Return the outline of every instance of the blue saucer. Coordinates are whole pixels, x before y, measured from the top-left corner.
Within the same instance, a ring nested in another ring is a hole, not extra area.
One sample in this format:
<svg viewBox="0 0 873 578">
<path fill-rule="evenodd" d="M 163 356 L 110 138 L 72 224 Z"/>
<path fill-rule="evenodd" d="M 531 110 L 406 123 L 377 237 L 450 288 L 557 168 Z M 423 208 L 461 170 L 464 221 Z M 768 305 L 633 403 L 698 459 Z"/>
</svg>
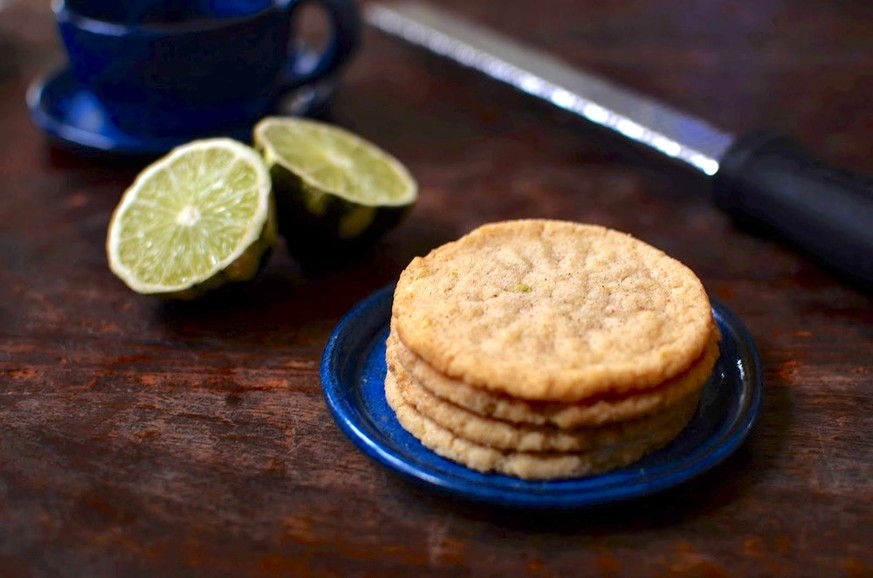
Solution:
<svg viewBox="0 0 873 578">
<path fill-rule="evenodd" d="M 324 352 L 321 368 L 322 384 L 329 409 L 345 434 L 366 454 L 389 468 L 418 483 L 444 493 L 467 499 L 504 506 L 544 509 L 591 507 L 644 496 L 678 485 L 714 467 L 737 449 L 750 432 L 762 406 L 763 380 L 759 355 L 753 340 L 740 319 L 718 302 L 713 302 L 713 314 L 722 334 L 721 355 L 703 391 L 698 410 L 687 428 L 670 445 L 627 468 L 597 476 L 557 481 L 531 482 L 497 474 L 482 474 L 442 458 L 426 448 L 400 426 L 385 398 L 383 384 L 386 371 L 385 342 L 388 335 L 393 285 L 380 290 L 357 305 L 339 323 L 330 337 Z"/>
<path fill-rule="evenodd" d="M 46 133 L 63 144 L 82 151 L 132 155 L 154 155 L 161 154 L 179 145 L 194 139 L 212 136 L 228 136 L 246 142 L 250 141 L 253 123 L 248 123 L 243 126 L 229 126 L 211 133 L 186 134 L 170 137 L 160 137 L 131 134 L 120 129 L 108 118 L 100 101 L 95 95 L 80 85 L 68 69 L 62 69 L 35 80 L 29 88 L 26 99 L 34 123 Z M 311 116 L 321 112 L 335 89 L 335 82 L 325 81 L 321 83 L 304 86 L 282 96 L 278 102 L 275 114 L 298 116 Z M 297 69 L 304 69 L 310 65 L 308 54 L 298 60 Z"/>
</svg>

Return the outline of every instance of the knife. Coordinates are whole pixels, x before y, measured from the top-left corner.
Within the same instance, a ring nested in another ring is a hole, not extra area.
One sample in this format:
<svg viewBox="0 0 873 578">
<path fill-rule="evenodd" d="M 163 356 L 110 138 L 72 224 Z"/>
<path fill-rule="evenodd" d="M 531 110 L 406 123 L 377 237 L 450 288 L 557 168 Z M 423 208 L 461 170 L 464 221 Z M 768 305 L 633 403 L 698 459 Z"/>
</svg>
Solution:
<svg viewBox="0 0 873 578">
<path fill-rule="evenodd" d="M 374 3 L 365 6 L 365 20 L 377 29 L 467 66 L 577 115 L 704 173 L 711 179 L 715 204 L 740 222 L 770 230 L 841 275 L 868 289 L 873 289 L 873 179 L 829 166 L 809 155 L 799 144 L 778 132 L 763 130 L 736 137 L 692 116 L 571 66 L 545 53 L 521 45 L 508 38 L 423 3 L 411 2 L 389 5 Z"/>
</svg>

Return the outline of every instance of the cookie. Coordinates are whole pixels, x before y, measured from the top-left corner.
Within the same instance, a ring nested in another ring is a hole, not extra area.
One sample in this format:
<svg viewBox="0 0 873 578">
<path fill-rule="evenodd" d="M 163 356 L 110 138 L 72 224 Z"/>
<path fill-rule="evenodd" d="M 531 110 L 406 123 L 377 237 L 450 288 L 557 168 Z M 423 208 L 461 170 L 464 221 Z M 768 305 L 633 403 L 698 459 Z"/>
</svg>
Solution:
<svg viewBox="0 0 873 578">
<path fill-rule="evenodd" d="M 467 384 L 437 371 L 408 349 L 393 332 L 389 335 L 386 352 L 390 363 L 392 359 L 421 386 L 436 396 L 480 416 L 522 424 L 539 425 L 551 425 L 566 429 L 607 424 L 643 417 L 662 410 L 699 391 L 708 378 L 719 355 L 718 341 L 720 333 L 714 329 L 703 355 L 682 373 L 653 388 L 630 395 L 599 396 L 595 398 L 572 403 L 527 401 Z"/>
<path fill-rule="evenodd" d="M 696 407 L 699 397 L 699 388 L 663 411 L 644 417 L 604 426 L 584 427 L 568 430 L 551 426 L 521 425 L 482 416 L 437 397 L 409 375 L 393 355 L 389 352 L 388 363 L 394 384 L 404 401 L 435 424 L 468 441 L 500 450 L 512 450 L 524 452 L 571 452 L 588 451 L 613 446 L 626 445 L 665 429 L 671 432 L 675 431 L 675 421 L 680 420 L 683 427 Z"/>
<path fill-rule="evenodd" d="M 709 301 L 700 280 L 682 263 L 631 236 L 597 226 L 550 220 L 522 220 L 488 224 L 411 262 L 401 275 L 394 293 L 392 321 L 402 343 L 435 370 L 471 386 L 525 400 L 572 402 L 600 395 L 624 394 L 654 388 L 687 370 L 703 354 L 714 328 Z"/>
<path fill-rule="evenodd" d="M 412 262 L 402 273 L 395 290 L 389 337 L 386 346 L 386 397 L 402 426 L 434 452 L 481 472 L 498 472 L 526 479 L 551 479 L 595 474 L 628 465 L 673 440 L 689 422 L 718 357 L 719 334 L 702 284 L 688 268 L 660 251 L 625 234 L 595 226 L 558 221 L 522 220 L 487 225 Z"/>
<path fill-rule="evenodd" d="M 678 419 L 668 428 L 663 429 L 628 444 L 603 447 L 585 452 L 542 452 L 502 451 L 467 440 L 440 426 L 419 412 L 403 399 L 392 373 L 388 373 L 385 382 L 386 399 L 403 427 L 430 449 L 439 455 L 480 472 L 497 472 L 527 480 L 544 480 L 593 475 L 632 464 L 648 453 L 667 445 L 684 427 L 683 421 Z M 693 412 L 692 407 L 685 422 L 690 418 Z"/>
</svg>

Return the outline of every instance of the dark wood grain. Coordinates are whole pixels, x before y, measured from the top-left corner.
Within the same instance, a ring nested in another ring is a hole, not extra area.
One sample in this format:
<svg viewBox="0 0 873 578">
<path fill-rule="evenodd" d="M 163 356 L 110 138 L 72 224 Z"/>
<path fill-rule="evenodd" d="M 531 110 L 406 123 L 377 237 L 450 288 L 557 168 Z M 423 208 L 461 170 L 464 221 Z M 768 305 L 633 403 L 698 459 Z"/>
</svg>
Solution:
<svg viewBox="0 0 873 578">
<path fill-rule="evenodd" d="M 330 118 L 391 150 L 407 164 L 421 184 L 421 200 L 407 221 L 360 261 L 332 271 L 307 272 L 280 248 L 260 278 L 234 294 L 187 305 L 167 305 L 130 293 L 107 269 L 103 247 L 109 213 L 144 161 L 84 158 L 51 145 L 29 121 L 23 97 L 32 78 L 64 60 L 47 4 L 21 1 L 0 13 L 0 480 L 0 577 L 118 576 L 872 576 L 873 562 L 873 299 L 773 239 L 740 229 L 710 205 L 707 182 L 502 86 L 370 31 L 331 108 Z M 571 219 L 621 228 L 664 249 L 694 268 L 711 292 L 744 319 L 761 349 L 766 381 L 765 411 L 752 438 L 728 462 L 692 482 L 654 498 L 600 510 L 533 515 L 458 502 L 407 484 L 357 451 L 330 418 L 320 390 L 319 360 L 330 330 L 355 302 L 394 279 L 409 259 L 486 221 L 529 216 Z M 873 8 L 864 1 L 764 0 L 733 2 L 645 0 L 623 2 L 450 0 L 441 5 L 734 130 L 773 125 L 794 134 L 813 151 L 838 164 L 873 174 Z"/>
</svg>

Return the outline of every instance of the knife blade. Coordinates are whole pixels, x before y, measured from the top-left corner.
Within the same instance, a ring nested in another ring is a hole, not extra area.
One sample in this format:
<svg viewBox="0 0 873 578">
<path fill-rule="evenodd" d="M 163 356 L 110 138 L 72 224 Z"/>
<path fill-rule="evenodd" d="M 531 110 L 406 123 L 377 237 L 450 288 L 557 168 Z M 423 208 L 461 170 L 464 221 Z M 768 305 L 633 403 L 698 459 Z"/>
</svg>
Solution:
<svg viewBox="0 0 873 578">
<path fill-rule="evenodd" d="M 702 120 L 592 74 L 573 67 L 548 54 L 520 44 L 489 29 L 461 19 L 425 3 L 407 2 L 389 5 L 371 2 L 364 10 L 365 20 L 377 29 L 480 72 L 650 148 L 660 154 L 687 164 L 711 178 L 715 204 L 740 222 L 772 231 L 848 280 L 873 289 L 873 179 L 829 166 L 809 155 L 799 144 L 780 133 L 764 130 L 737 137 Z"/>
</svg>

